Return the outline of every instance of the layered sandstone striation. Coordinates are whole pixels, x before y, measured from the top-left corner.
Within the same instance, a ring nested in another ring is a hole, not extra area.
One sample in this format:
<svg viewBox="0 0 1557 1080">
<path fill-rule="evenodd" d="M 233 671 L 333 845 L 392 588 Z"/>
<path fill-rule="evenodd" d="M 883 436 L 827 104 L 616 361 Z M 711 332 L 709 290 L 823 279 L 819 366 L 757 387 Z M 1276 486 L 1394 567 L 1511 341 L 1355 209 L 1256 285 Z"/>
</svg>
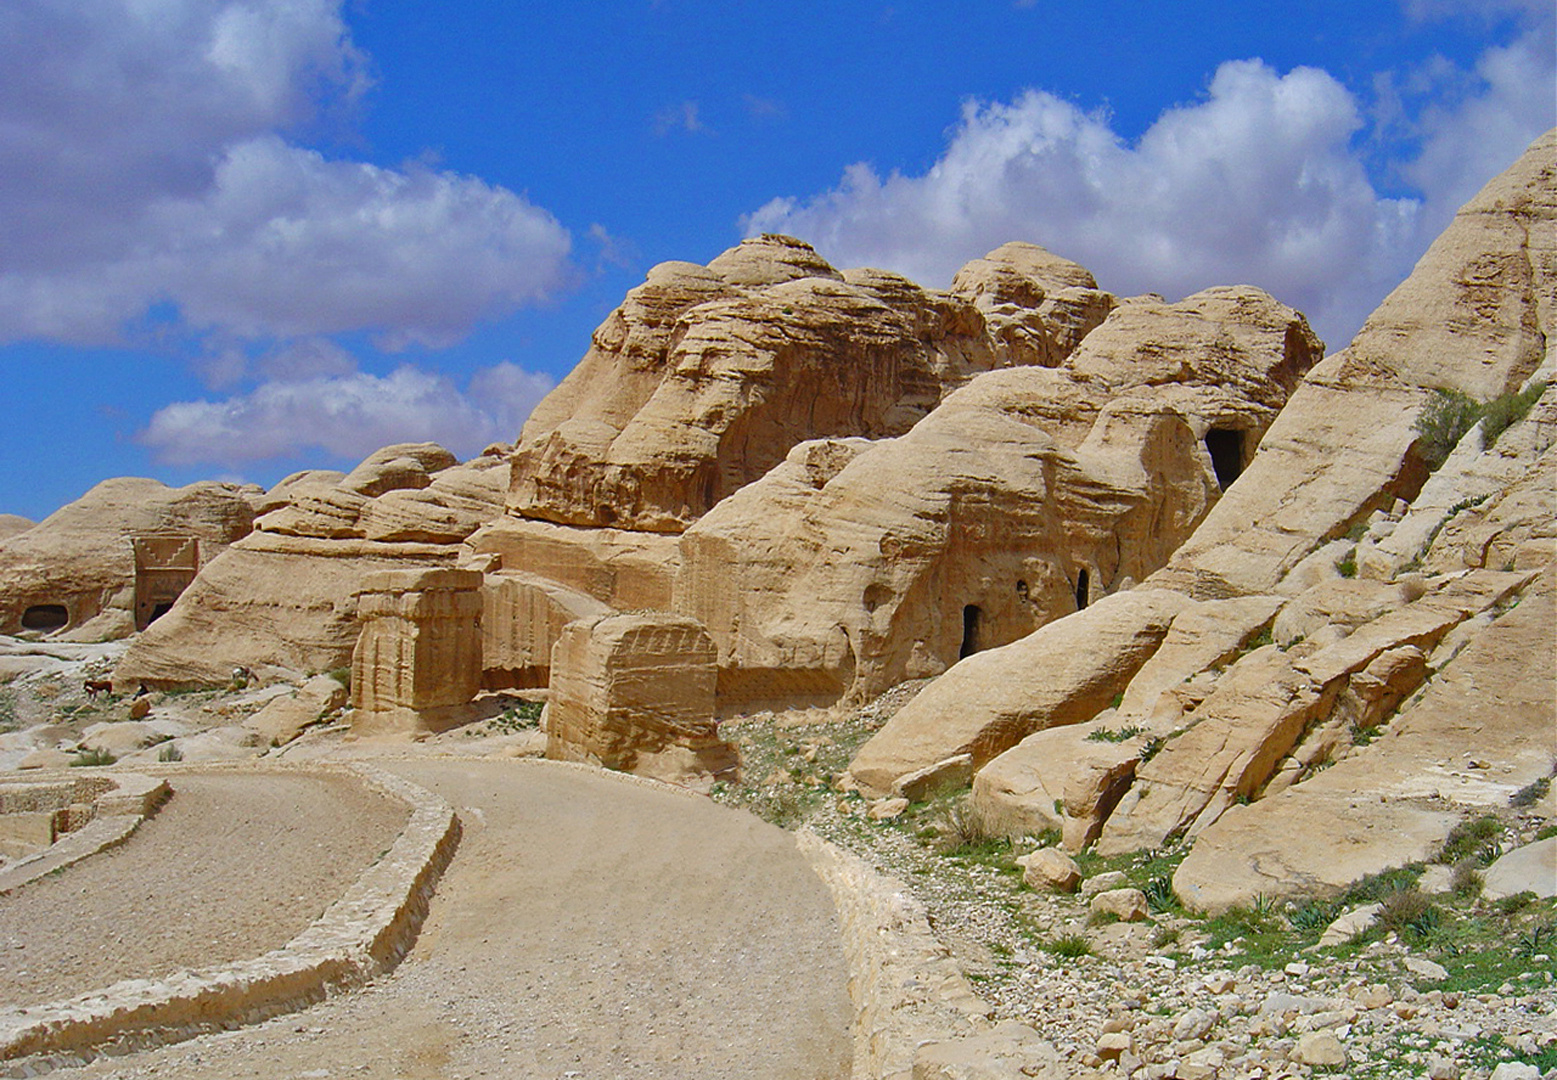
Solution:
<svg viewBox="0 0 1557 1080">
<path fill-rule="evenodd" d="M 704 267 L 682 262 L 658 265 L 594 334 L 590 351 L 527 421 L 514 462 L 509 507 L 519 516 L 568 524 L 678 533 L 725 497 L 777 465 L 797 442 L 818 437 L 887 437 L 903 434 L 974 374 L 1009 363 L 1055 362 L 1112 305 L 1084 270 L 1062 259 L 1020 251 L 991 253 L 991 269 L 971 273 L 963 287 L 993 309 L 1019 297 L 1030 307 L 1048 300 L 1049 317 L 1035 310 L 1005 320 L 1013 348 L 992 338 L 983 315 L 967 294 L 929 292 L 897 275 L 875 270 L 836 271 L 803 242 L 777 235 L 745 241 Z"/>
<path fill-rule="evenodd" d="M 473 570 L 435 569 L 418 571 L 385 571 L 364 580 L 357 610 L 362 629 L 353 653 L 351 683 L 354 730 L 368 733 L 438 731 L 464 718 L 460 709 L 474 699 L 482 680 L 482 574 Z"/>
<path fill-rule="evenodd" d="M 0 540 L 0 634 L 40 630 L 76 640 L 98 640 L 127 636 L 137 628 L 137 540 L 159 538 L 185 548 L 196 566 L 213 559 L 251 531 L 259 489 L 205 481 L 176 489 L 146 478 L 118 478 L 102 482 L 37 525 Z"/>
<path fill-rule="evenodd" d="M 815 672 L 815 683 L 863 700 L 905 679 L 935 675 L 970 653 L 1012 642 L 1160 569 L 1212 507 L 1322 349 L 1300 314 L 1252 288 L 1218 288 L 1171 305 L 1153 298 L 1125 301 L 1055 367 L 1017 367 L 979 375 L 905 435 L 891 440 L 822 440 L 798 445 L 782 464 L 708 513 L 683 535 L 675 605 L 710 626 L 727 670 Z"/>
<path fill-rule="evenodd" d="M 554 649 L 547 726 L 547 757 L 559 760 L 580 761 L 684 784 L 706 784 L 716 778 L 733 776 L 737 765 L 733 747 L 719 738 L 714 713 L 717 673 L 714 647 L 706 631 L 692 619 L 666 613 L 642 612 L 575 621 L 564 628 Z"/>
<path fill-rule="evenodd" d="M 367 576 L 386 571 L 454 567 L 461 558 L 461 541 L 501 512 L 506 474 L 506 448 L 499 447 L 463 465 L 436 444 L 400 444 L 375 452 L 348 474 L 313 471 L 290 476 L 258 500 L 254 532 L 207 564 L 176 605 L 135 641 L 115 671 L 114 682 L 122 688 L 226 684 L 234 667 L 247 667 L 264 679 L 294 680 L 301 674 L 348 666 L 359 633 L 358 598 Z"/>
</svg>

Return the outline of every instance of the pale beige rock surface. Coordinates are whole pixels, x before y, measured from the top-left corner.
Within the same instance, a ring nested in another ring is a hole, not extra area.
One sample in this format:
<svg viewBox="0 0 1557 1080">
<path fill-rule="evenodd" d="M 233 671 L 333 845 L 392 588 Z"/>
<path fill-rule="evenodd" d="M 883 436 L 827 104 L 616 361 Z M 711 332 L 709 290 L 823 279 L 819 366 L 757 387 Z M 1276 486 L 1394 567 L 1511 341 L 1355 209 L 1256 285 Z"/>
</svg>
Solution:
<svg viewBox="0 0 1557 1080">
<path fill-rule="evenodd" d="M 48 627 L 69 637 L 95 640 L 126 636 L 135 630 L 136 565 L 130 540 L 136 537 L 171 534 L 196 540 L 201 562 L 210 562 L 231 544 L 250 532 L 254 516 L 248 499 L 259 490 L 206 481 L 175 489 L 151 479 L 126 477 L 104 481 L 30 529 L 0 540 L 0 633 L 19 633 L 48 608 L 63 608 L 64 625 Z"/>
<path fill-rule="evenodd" d="M 526 424 L 515 458 L 509 506 L 524 516 L 562 523 L 679 532 L 729 493 L 773 468 L 798 441 L 821 436 L 889 436 L 903 433 L 938 404 L 945 392 L 998 362 L 977 310 L 952 295 L 926 292 L 906 279 L 880 271 L 837 272 L 799 240 L 766 235 L 746 242 L 705 267 L 663 264 L 596 330 L 591 350 Z"/>
<path fill-rule="evenodd" d="M 1210 289 L 1172 306 L 1149 298 L 1122 303 L 1058 368 L 1020 367 L 980 375 L 904 436 L 871 446 L 837 441 L 799 446 L 779 468 L 720 504 L 683 535 L 675 604 L 710 625 L 726 667 L 808 672 L 841 685 L 851 700 L 869 698 L 901 680 L 937 674 L 970 652 L 1006 643 L 1160 568 L 1218 497 L 1219 481 L 1204 440 L 1214 431 L 1249 448 L 1321 348 L 1299 315 L 1258 290 Z"/>
<path fill-rule="evenodd" d="M 1312 370 L 1264 438 L 1244 481 L 1227 494 L 1158 580 L 1200 596 L 1273 591 L 1286 572 L 1314 548 L 1398 498 L 1413 499 L 1427 478 L 1413 425 L 1435 388 L 1457 389 L 1483 400 L 1518 387 L 1542 364 L 1555 330 L 1553 296 L 1557 294 L 1557 132 L 1549 132 L 1462 208 L 1405 281 L 1373 313 L 1349 347 Z"/>
<path fill-rule="evenodd" d="M 693 619 L 668 613 L 644 612 L 577 621 L 564 628 L 553 651 L 550 701 L 547 710 L 547 757 L 558 760 L 585 762 L 673 782 L 704 786 L 719 777 L 733 777 L 737 764 L 734 748 L 719 738 L 713 708 L 718 680 L 713 645 L 705 629 Z"/>
<path fill-rule="evenodd" d="M 352 730 L 367 733 L 438 731 L 466 718 L 460 710 L 473 700 L 482 682 L 482 574 L 472 570 L 441 568 L 416 571 L 380 571 L 363 580 L 357 613 L 361 629 L 351 657 Z"/>
<path fill-rule="evenodd" d="M 987 763 L 973 779 L 971 801 L 985 828 L 995 835 L 1036 835 L 1054 827 L 1065 830 L 1065 848 L 1077 852 L 1096 836 L 1088 834 L 1100 827 L 1128 786 L 1145 740 L 1139 736 L 1116 741 L 1099 738 L 1099 733 L 1111 735 L 1118 731 L 1107 711 L 1098 721 L 1037 731 Z"/>
<path fill-rule="evenodd" d="M 337 713 L 348 704 L 350 697 L 346 686 L 332 675 L 318 675 L 304 681 L 294 692 L 277 695 L 243 724 L 255 733 L 265 746 L 280 746 L 292 741 L 307 728 Z"/>
<path fill-rule="evenodd" d="M 1113 595 L 1061 622 L 1054 623 L 1012 644 L 973 655 L 939 678 L 893 717 L 858 753 L 849 769 L 865 791 L 886 793 L 900 776 L 956 753 L 970 753 L 977 769 L 1037 730 L 1088 721 L 1102 711 L 1160 645 L 1175 614 L 1190 602 L 1178 594 L 1142 589 Z"/>
<path fill-rule="evenodd" d="M 300 675 L 347 666 L 358 636 L 357 599 L 365 577 L 376 571 L 451 566 L 457 549 L 444 545 L 378 543 L 364 540 L 331 540 L 256 531 L 205 567 L 175 608 L 138 637 L 114 671 L 115 687 L 132 691 L 141 683 L 152 686 L 226 685 L 235 666 L 249 666 L 259 677 L 292 680 Z"/>
<path fill-rule="evenodd" d="M 1553 572 L 1549 570 L 1523 598 L 1471 641 L 1388 726 L 1377 741 L 1279 795 L 1228 810 L 1202 834 L 1174 877 L 1175 892 L 1194 909 L 1216 911 L 1256 896 L 1332 895 L 1361 877 L 1432 856 L 1464 812 L 1504 805 L 1514 792 L 1557 768 L 1557 751 L 1552 738 L 1552 656 L 1557 653 L 1557 620 L 1553 605 Z M 1491 768 L 1470 768 L 1467 747 L 1495 763 Z"/>
<path fill-rule="evenodd" d="M 13 514 L 0 514 L 0 540 L 4 540 L 30 529 L 37 523 L 27 518 Z"/>
</svg>

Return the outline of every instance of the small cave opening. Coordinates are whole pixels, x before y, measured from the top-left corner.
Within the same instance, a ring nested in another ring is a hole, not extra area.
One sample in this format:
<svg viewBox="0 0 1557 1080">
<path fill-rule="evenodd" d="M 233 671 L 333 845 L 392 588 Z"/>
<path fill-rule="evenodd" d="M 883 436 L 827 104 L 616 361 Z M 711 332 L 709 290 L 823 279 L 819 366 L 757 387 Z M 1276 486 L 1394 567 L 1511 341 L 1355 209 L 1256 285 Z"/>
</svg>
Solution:
<svg viewBox="0 0 1557 1080">
<path fill-rule="evenodd" d="M 1088 569 L 1083 568 L 1078 571 L 1075 592 L 1076 607 L 1078 611 L 1087 607 L 1090 599 L 1090 582 Z"/>
<path fill-rule="evenodd" d="M 1243 442 L 1243 433 L 1235 429 L 1212 428 L 1206 432 L 1205 442 L 1220 489 L 1224 491 L 1235 481 L 1244 469 Z"/>
<path fill-rule="evenodd" d="M 21 616 L 21 625 L 27 631 L 52 631 L 65 627 L 69 622 L 69 611 L 63 604 L 39 604 L 27 608 Z"/>
<path fill-rule="evenodd" d="M 173 606 L 173 601 L 158 602 L 152 609 L 147 620 L 148 625 L 170 611 Z"/>
<path fill-rule="evenodd" d="M 981 611 L 977 605 L 966 605 L 963 610 L 963 634 L 961 646 L 959 652 L 959 659 L 966 658 L 978 650 L 978 636 Z"/>
<path fill-rule="evenodd" d="M 1018 580 L 1015 585 L 1016 593 L 1021 600 L 1027 600 L 1029 597 L 1029 586 L 1026 580 Z"/>
</svg>

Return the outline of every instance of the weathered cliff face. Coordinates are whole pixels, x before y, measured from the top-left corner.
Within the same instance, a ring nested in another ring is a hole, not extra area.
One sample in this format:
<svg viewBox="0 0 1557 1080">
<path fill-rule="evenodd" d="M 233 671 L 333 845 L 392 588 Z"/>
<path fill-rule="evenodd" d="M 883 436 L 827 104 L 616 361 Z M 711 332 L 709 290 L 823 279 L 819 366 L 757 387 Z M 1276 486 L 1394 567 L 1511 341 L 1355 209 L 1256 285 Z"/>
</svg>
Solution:
<svg viewBox="0 0 1557 1080">
<path fill-rule="evenodd" d="M 99 484 L 40 523 L 0 541 L 0 634 L 38 629 L 85 641 L 128 636 L 136 630 L 137 559 L 134 539 L 166 536 L 194 542 L 180 561 L 195 566 L 212 559 L 251 530 L 254 514 L 252 503 L 261 489 L 206 482 L 172 490 L 154 479 L 116 478 Z"/>
<path fill-rule="evenodd" d="M 375 452 L 349 474 L 310 472 L 289 477 L 256 501 L 261 512 L 253 533 L 208 564 L 171 610 L 136 640 L 115 670 L 114 681 L 121 687 L 225 684 L 235 666 L 249 667 L 263 678 L 334 669 L 349 664 L 359 629 L 357 601 L 363 579 L 376 572 L 454 566 L 461 553 L 460 542 L 484 522 L 501 513 L 506 477 L 506 455 L 500 450 L 460 465 L 450 452 L 434 444 L 400 444 Z"/>
<path fill-rule="evenodd" d="M 860 753 L 851 769 L 864 787 L 881 791 L 959 751 L 984 757 L 1014 734 L 1034 732 L 1019 748 L 994 759 L 975 793 L 994 817 L 1034 820 L 1026 800 L 1064 790 L 1064 835 L 1117 852 L 1189 837 L 1194 847 L 1175 877 L 1175 890 L 1190 905 L 1212 911 L 1256 897 L 1335 892 L 1356 879 L 1430 855 L 1463 814 L 1506 805 L 1513 793 L 1557 769 L 1551 663 L 1557 641 L 1550 612 L 1557 550 L 1557 389 L 1545 388 L 1557 370 L 1551 343 L 1557 278 L 1557 133 L 1549 133 L 1472 201 L 1344 352 L 1315 367 L 1267 433 L 1250 465 L 1189 539 L 1142 588 L 1108 598 L 1106 634 L 1094 612 L 1059 620 L 1023 641 L 960 663 L 903 709 Z M 1418 422 L 1442 388 L 1486 399 L 1523 388 L 1526 411 L 1513 410 L 1505 431 L 1471 428 L 1432 477 Z M 1073 722 L 1140 734 L 1137 764 L 1070 753 L 1075 775 L 1059 775 L 1044 729 Z M 1104 708 L 1093 671 L 1111 672 L 1119 704 Z M 1050 676 L 1038 695 L 1032 672 Z"/>
<path fill-rule="evenodd" d="M 927 291 L 899 276 L 875 270 L 838 272 L 798 240 L 767 236 L 745 242 L 703 267 L 685 263 L 661 264 L 595 332 L 589 353 L 526 423 L 514 461 L 509 507 L 517 516 L 568 524 L 679 533 L 722 499 L 777 465 L 797 442 L 816 437 L 888 437 L 904 433 L 974 374 L 1012 363 L 1057 363 L 1113 303 L 1078 266 L 1021 245 L 995 252 L 948 294 Z M 1016 298 L 1047 307 L 1013 308 Z M 981 307 L 998 326 L 992 337 Z"/>
<path fill-rule="evenodd" d="M 962 656 L 1011 641 L 1161 567 L 1218 498 L 1219 478 L 1235 472 L 1322 347 L 1300 315 L 1255 289 L 1211 289 L 1173 305 L 1149 297 L 1123 303 L 1057 367 L 1020 367 L 980 375 L 904 436 L 876 443 L 836 440 L 805 444 L 769 475 L 726 500 L 683 535 L 675 605 L 709 624 L 727 669 L 818 672 L 817 687 L 866 698 L 904 679 L 937 674 Z"/>
</svg>

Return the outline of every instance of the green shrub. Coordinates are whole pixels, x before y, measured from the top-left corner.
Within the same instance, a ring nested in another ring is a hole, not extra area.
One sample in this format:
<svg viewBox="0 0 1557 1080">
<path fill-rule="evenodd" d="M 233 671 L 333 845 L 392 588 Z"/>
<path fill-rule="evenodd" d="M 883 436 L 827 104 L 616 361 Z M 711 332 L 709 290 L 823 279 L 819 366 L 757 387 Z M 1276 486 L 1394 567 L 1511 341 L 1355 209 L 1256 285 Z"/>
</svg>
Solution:
<svg viewBox="0 0 1557 1080">
<path fill-rule="evenodd" d="M 1355 578 L 1357 571 L 1357 566 L 1355 556 L 1355 548 L 1346 554 L 1343 558 L 1336 563 L 1336 568 L 1343 578 Z"/>
<path fill-rule="evenodd" d="M 75 751 L 75 758 L 69 763 L 74 767 L 98 767 L 112 765 L 117 761 L 117 757 L 105 749 L 81 747 Z"/>
<path fill-rule="evenodd" d="M 1490 449 L 1506 428 L 1522 419 L 1547 388 L 1547 383 L 1537 381 L 1523 391 L 1516 391 L 1499 396 L 1486 404 L 1482 419 L 1482 444 L 1484 449 Z"/>
<path fill-rule="evenodd" d="M 1494 815 L 1485 815 L 1479 818 L 1462 822 L 1451 831 L 1436 861 L 1451 865 L 1474 859 L 1484 866 L 1492 861 L 1502 852 L 1496 840 L 1501 836 L 1503 828 L 1501 821 Z"/>
<path fill-rule="evenodd" d="M 1052 940 L 1045 946 L 1047 951 L 1058 957 L 1069 958 L 1079 958 L 1091 955 L 1092 951 L 1090 944 L 1085 936 L 1080 934 L 1066 934 Z"/>
<path fill-rule="evenodd" d="M 1088 741 L 1115 743 L 1120 743 L 1145 733 L 1146 729 L 1133 725 L 1125 725 L 1116 731 L 1105 728 L 1096 729 L 1088 733 L 1086 737 Z"/>
<path fill-rule="evenodd" d="M 1418 433 L 1423 459 L 1430 471 L 1435 471 L 1441 466 L 1458 443 L 1483 415 L 1483 405 L 1470 396 L 1456 390 L 1437 390 L 1412 425 Z"/>
<path fill-rule="evenodd" d="M 162 748 L 159 752 L 158 757 L 158 762 L 171 763 L 182 761 L 184 756 L 181 750 L 175 745 L 170 743 Z"/>
<path fill-rule="evenodd" d="M 1383 931 L 1392 931 L 1403 937 L 1412 936 L 1419 940 L 1428 938 L 1439 924 L 1439 914 L 1437 908 L 1427 896 L 1414 887 L 1401 890 L 1384 899 L 1376 922 Z"/>
</svg>

